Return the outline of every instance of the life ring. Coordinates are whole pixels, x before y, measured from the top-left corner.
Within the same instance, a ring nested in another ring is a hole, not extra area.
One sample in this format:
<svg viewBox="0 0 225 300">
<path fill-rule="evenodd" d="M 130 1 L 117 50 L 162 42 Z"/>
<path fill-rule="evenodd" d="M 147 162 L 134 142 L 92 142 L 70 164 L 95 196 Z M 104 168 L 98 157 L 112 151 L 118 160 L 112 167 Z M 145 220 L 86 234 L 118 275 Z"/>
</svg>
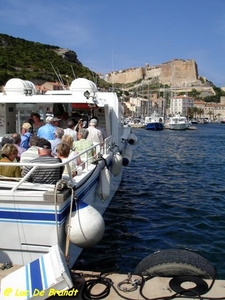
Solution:
<svg viewBox="0 0 225 300">
<path fill-rule="evenodd" d="M 216 269 L 204 258 L 198 254 L 194 252 L 186 250 L 170 249 L 166 250 L 162 250 L 154 253 L 146 257 L 137 265 L 135 269 L 134 274 L 139 275 L 146 275 L 156 277 L 156 276 L 161 277 L 187 276 L 198 276 L 205 279 L 215 279 L 217 275 Z"/>
</svg>

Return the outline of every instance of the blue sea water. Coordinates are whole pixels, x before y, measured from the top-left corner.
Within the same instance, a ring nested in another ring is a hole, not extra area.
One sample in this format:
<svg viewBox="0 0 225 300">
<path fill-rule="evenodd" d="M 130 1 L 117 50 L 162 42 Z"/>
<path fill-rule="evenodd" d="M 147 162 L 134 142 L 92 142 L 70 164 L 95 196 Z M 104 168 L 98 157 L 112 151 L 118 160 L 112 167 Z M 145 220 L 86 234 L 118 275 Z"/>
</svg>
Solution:
<svg viewBox="0 0 225 300">
<path fill-rule="evenodd" d="M 175 131 L 168 130 L 158 131 L 149 131 L 142 129 L 133 129 L 138 138 L 138 142 L 133 148 L 133 159 L 129 166 L 125 168 L 121 185 L 104 215 L 106 230 L 103 238 L 99 244 L 92 248 L 84 250 L 79 259 L 86 262 L 80 269 L 107 272 L 118 272 L 122 273 L 133 272 L 137 264 L 144 258 L 155 251 L 165 249 L 185 249 L 194 251 L 207 259 L 217 270 L 220 279 L 225 279 L 225 148 L 225 125 L 215 124 L 198 124 L 197 130 Z"/>
</svg>

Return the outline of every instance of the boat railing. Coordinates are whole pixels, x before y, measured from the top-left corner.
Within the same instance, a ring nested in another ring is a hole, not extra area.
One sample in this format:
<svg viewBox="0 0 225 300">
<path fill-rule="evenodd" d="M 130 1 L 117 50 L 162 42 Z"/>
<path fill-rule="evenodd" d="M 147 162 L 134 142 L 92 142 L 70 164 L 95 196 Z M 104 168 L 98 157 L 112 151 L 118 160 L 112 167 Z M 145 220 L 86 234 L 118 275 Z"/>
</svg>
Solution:
<svg viewBox="0 0 225 300">
<path fill-rule="evenodd" d="M 20 178 L 0 176 L 0 182 L 5 180 L 10 181 L 10 180 L 14 183 L 11 191 L 13 192 L 19 188 L 23 183 L 27 182 L 27 180 L 31 175 L 37 168 L 56 168 L 60 167 L 67 166 L 68 174 L 68 180 L 74 181 L 70 167 L 70 163 L 80 157 L 82 163 L 76 167 L 81 167 L 83 172 L 87 172 L 93 169 L 94 165 L 91 163 L 97 158 L 99 154 L 105 157 L 109 154 L 111 150 L 110 150 L 113 144 L 113 136 L 110 136 L 105 139 L 103 143 L 96 143 L 90 147 L 81 152 L 77 153 L 71 158 L 66 159 L 64 162 L 54 163 L 56 164 L 39 163 L 23 162 L 25 163 L 19 162 L 1 162 L 0 164 L 4 166 L 20 166 L 22 170 L 25 167 L 32 167 L 29 171 L 25 176 Z M 54 185 L 46 184 L 45 186 L 50 188 L 55 186 Z M 94 150 L 95 154 L 94 156 L 90 156 L 90 153 Z"/>
</svg>

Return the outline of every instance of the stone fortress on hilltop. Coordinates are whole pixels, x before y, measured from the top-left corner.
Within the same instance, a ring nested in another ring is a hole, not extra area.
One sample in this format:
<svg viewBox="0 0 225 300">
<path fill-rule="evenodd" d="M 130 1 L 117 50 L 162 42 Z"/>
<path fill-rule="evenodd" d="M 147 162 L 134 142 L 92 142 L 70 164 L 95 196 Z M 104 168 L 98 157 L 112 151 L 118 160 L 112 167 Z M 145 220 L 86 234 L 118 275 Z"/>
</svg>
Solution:
<svg viewBox="0 0 225 300">
<path fill-rule="evenodd" d="M 140 80 L 157 80 L 159 84 L 166 85 L 173 87 L 190 87 L 201 86 L 206 83 L 206 79 L 202 77 L 199 81 L 198 68 L 196 62 L 192 60 L 174 59 L 174 60 L 155 66 L 151 66 L 147 63 L 145 67 L 130 68 L 125 70 L 116 71 L 106 74 L 105 80 L 112 84 L 116 83 L 123 84 L 127 84 L 139 81 Z"/>
<path fill-rule="evenodd" d="M 209 118 L 215 120 L 222 118 L 225 118 L 225 97 L 220 96 L 220 103 L 210 102 L 205 102 L 188 96 L 188 93 L 194 89 L 198 91 L 200 99 L 209 96 L 213 96 L 216 94 L 214 90 L 214 84 L 198 74 L 198 70 L 197 63 L 193 60 L 174 59 L 174 60 L 155 66 L 149 66 L 147 63 L 145 67 L 130 68 L 125 70 L 116 71 L 106 74 L 105 80 L 111 84 L 121 84 L 124 88 L 126 84 L 128 90 L 134 88 L 138 89 L 144 85 L 152 84 L 159 86 L 159 90 L 163 92 L 166 91 L 170 93 L 172 101 L 185 101 L 188 99 L 194 103 L 193 105 L 203 111 L 201 117 Z M 128 116 L 136 117 L 144 115 L 149 115 L 153 110 L 160 114 L 162 114 L 165 99 L 162 97 L 158 97 L 158 91 L 153 89 L 147 96 L 149 98 L 144 98 L 142 94 L 130 97 L 129 101 L 125 102 L 125 111 Z M 165 111 L 167 115 L 174 114 L 171 107 Z M 179 92 L 183 96 L 177 96 Z M 185 115 L 186 112 L 180 111 Z"/>
</svg>

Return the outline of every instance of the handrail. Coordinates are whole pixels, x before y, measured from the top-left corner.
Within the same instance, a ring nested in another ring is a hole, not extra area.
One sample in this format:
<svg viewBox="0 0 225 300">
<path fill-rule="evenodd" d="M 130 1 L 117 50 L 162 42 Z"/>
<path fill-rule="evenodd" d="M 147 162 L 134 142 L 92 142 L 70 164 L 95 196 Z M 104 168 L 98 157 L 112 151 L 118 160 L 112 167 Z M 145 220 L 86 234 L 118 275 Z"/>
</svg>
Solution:
<svg viewBox="0 0 225 300">
<path fill-rule="evenodd" d="M 54 168 L 61 167 L 67 165 L 69 173 L 70 181 L 72 178 L 72 176 L 69 164 L 72 161 L 85 154 L 86 156 L 84 160 L 82 157 L 82 163 L 84 166 L 84 170 L 88 171 L 89 161 L 94 159 L 89 157 L 89 152 L 98 147 L 101 153 L 101 154 L 106 155 L 109 151 L 111 145 L 112 147 L 113 136 L 108 136 L 104 141 L 103 145 L 100 144 L 102 143 L 97 143 L 88 148 L 83 151 L 78 153 L 74 156 L 71 158 L 66 159 L 64 162 L 54 163 L 55 164 L 41 163 L 35 163 L 7 162 L 0 162 L 1 165 L 6 166 L 17 166 L 26 167 L 24 166 L 32 167 L 26 175 L 20 179 L 20 181 L 15 182 L 15 186 L 12 190 L 13 192 L 28 179 L 30 175 L 38 168 L 43 168 L 41 167 L 47 168 L 49 167 Z M 1 182 L 1 178 L 0 176 L 0 180 Z"/>
</svg>

